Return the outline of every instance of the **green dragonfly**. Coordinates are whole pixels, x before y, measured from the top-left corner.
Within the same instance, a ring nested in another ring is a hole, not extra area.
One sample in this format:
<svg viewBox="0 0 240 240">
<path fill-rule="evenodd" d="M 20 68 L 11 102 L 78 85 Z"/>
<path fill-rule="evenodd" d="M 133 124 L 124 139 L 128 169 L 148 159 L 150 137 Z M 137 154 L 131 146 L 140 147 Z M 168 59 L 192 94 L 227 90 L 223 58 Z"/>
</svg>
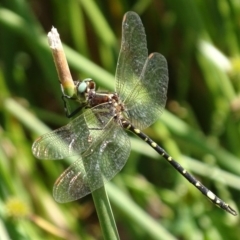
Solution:
<svg viewBox="0 0 240 240">
<path fill-rule="evenodd" d="M 146 36 L 140 17 L 135 12 L 127 12 L 123 18 L 122 29 L 122 37 L 121 48 L 118 60 L 115 78 L 116 84 L 115 92 L 112 93 L 96 91 L 96 86 L 92 78 L 74 82 L 75 86 L 76 96 L 70 99 L 78 102 L 83 112 L 69 123 L 65 126 L 39 137 L 33 144 L 32 149 L 34 156 L 40 159 L 60 159 L 79 154 L 79 158 L 68 167 L 60 176 L 57 180 L 54 186 L 53 193 L 54 198 L 59 202 L 69 202 L 80 198 L 103 186 L 104 183 L 112 179 L 124 166 L 130 154 L 131 146 L 129 138 L 125 130 L 131 131 L 142 139 L 161 155 L 165 159 L 181 174 L 200 191 L 206 196 L 215 204 L 233 215 L 237 215 L 236 211 L 214 194 L 188 172 L 163 149 L 145 134 L 141 130 L 148 127 L 158 119 L 162 113 L 166 103 L 168 82 L 168 71 L 166 59 L 160 53 L 152 53 L 148 55 Z"/>
</svg>

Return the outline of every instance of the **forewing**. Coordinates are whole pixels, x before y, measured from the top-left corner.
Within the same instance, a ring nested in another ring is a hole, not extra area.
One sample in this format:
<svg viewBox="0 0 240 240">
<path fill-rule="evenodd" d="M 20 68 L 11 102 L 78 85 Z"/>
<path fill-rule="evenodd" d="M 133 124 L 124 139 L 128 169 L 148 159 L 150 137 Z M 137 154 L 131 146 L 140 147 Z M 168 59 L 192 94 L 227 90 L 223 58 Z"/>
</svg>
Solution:
<svg viewBox="0 0 240 240">
<path fill-rule="evenodd" d="M 76 118 L 66 125 L 58 129 L 48 133 L 40 137 L 33 143 L 32 150 L 33 154 L 36 158 L 43 159 L 62 159 L 66 157 L 75 155 L 84 152 L 88 148 L 89 144 L 88 142 L 89 130 L 84 117 L 84 113 Z"/>
<path fill-rule="evenodd" d="M 129 96 L 125 99 L 125 103 L 127 110 L 128 116 L 132 124 L 136 127 L 143 129 L 147 127 L 156 121 L 160 116 L 165 106 L 167 97 L 168 77 L 168 73 L 167 62 L 165 58 L 161 54 L 157 53 L 152 53 L 146 60 L 139 81 L 134 88 Z"/>
<path fill-rule="evenodd" d="M 127 12 L 124 16 L 122 26 L 122 36 L 121 47 L 118 60 L 115 78 L 116 80 L 116 91 L 119 95 L 123 101 L 131 92 L 135 86 L 137 81 L 138 81 L 144 65 L 148 55 L 147 45 L 145 32 L 140 17 L 136 13 L 132 12 Z"/>
<path fill-rule="evenodd" d="M 66 125 L 58 129 L 44 135 L 38 138 L 34 143 L 32 147 L 32 151 L 35 157 L 42 159 L 61 159 L 83 153 L 85 151 L 93 144 L 100 133 L 111 117 L 110 115 L 106 113 L 106 108 L 103 103 L 103 105 L 94 107 L 96 108 L 89 109 Z M 101 121 L 98 120 L 101 119 Z"/>
<path fill-rule="evenodd" d="M 128 137 L 126 133 L 112 121 L 107 126 L 102 133 L 101 138 L 95 143 L 94 149 L 90 148 L 86 153 L 69 167 L 59 178 L 56 182 L 54 186 L 53 194 L 56 201 L 61 202 L 67 202 L 76 200 L 82 197 L 103 186 L 105 182 L 110 180 L 122 169 L 125 164 L 130 152 L 130 142 Z"/>
</svg>

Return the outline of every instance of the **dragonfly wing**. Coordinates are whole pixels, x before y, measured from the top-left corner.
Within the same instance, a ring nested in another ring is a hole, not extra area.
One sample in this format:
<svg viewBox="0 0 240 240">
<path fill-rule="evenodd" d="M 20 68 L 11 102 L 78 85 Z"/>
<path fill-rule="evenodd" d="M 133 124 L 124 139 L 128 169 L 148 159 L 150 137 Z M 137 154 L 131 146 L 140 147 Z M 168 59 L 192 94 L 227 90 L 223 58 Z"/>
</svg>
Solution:
<svg viewBox="0 0 240 240">
<path fill-rule="evenodd" d="M 101 137 L 94 147 L 94 149 L 90 148 L 84 154 L 84 155 L 71 165 L 59 178 L 56 182 L 54 186 L 53 194 L 56 201 L 61 202 L 67 202 L 76 200 L 86 195 L 103 186 L 104 183 L 110 180 L 122 169 L 126 162 L 130 153 L 130 142 L 128 137 L 125 131 L 111 122 L 102 134 Z"/>
<path fill-rule="evenodd" d="M 35 157 L 42 159 L 62 159 L 69 156 L 72 156 L 83 153 L 93 143 L 95 139 L 94 140 L 91 133 L 91 129 L 98 129 L 98 131 L 101 131 L 101 128 L 99 128 L 99 123 L 96 119 L 95 115 L 90 108 L 66 125 L 60 128 L 49 133 L 45 134 L 37 139 L 34 143 L 32 147 L 32 151 Z"/>
<path fill-rule="evenodd" d="M 132 92 L 125 101 L 126 101 L 126 105 L 128 116 L 132 124 L 136 127 L 143 129 L 149 126 L 157 120 L 160 116 L 165 106 L 167 97 L 168 77 L 168 73 L 167 62 L 165 58 L 161 54 L 157 53 L 152 53 L 146 60 L 140 77 L 138 82 Z"/>
<path fill-rule="evenodd" d="M 122 36 L 121 47 L 118 60 L 115 78 L 116 80 L 116 91 L 123 100 L 130 94 L 140 77 L 143 67 L 148 55 L 146 36 L 145 31 L 140 18 L 136 13 L 132 12 L 127 12 L 124 16 L 122 26 Z"/>
<path fill-rule="evenodd" d="M 71 166 L 64 171 L 56 181 L 54 185 L 53 192 L 54 199 L 58 202 L 62 203 L 76 200 L 90 193 L 90 189 L 88 184 L 87 177 L 84 167 L 83 163 L 82 158 L 79 158 L 78 160 L 74 162 Z"/>
</svg>

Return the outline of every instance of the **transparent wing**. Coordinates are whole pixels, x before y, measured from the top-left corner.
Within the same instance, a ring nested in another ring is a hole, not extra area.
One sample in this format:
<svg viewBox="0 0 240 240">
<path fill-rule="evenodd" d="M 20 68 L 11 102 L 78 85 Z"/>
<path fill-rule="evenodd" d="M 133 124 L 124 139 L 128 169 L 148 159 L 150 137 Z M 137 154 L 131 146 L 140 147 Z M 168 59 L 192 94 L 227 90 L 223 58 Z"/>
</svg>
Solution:
<svg viewBox="0 0 240 240">
<path fill-rule="evenodd" d="M 165 107 L 168 81 L 168 76 L 167 63 L 164 57 L 158 53 L 153 53 L 148 57 L 146 38 L 145 32 L 141 20 L 137 14 L 133 12 L 129 12 L 125 14 L 122 25 L 122 39 L 121 48 L 118 61 L 116 73 L 116 90 L 122 100 L 125 104 L 127 111 L 127 116 L 133 125 L 138 128 L 143 129 L 147 127 L 157 120 Z"/>
<path fill-rule="evenodd" d="M 125 131 L 114 123 L 115 122 L 111 121 L 102 133 L 101 138 L 99 138 L 94 147 L 94 150 L 91 148 L 80 158 L 75 162 L 59 177 L 54 186 L 53 195 L 56 201 L 61 202 L 67 202 L 76 200 L 84 196 L 101 187 L 106 182 L 110 180 L 122 169 L 126 162 L 129 156 L 131 147 L 129 139 Z"/>
<path fill-rule="evenodd" d="M 127 109 L 127 113 L 128 117 L 133 125 L 138 128 L 143 129 L 147 127 L 157 120 L 160 116 L 165 106 L 167 97 L 168 77 L 168 73 L 167 62 L 165 58 L 161 54 L 157 53 L 153 53 L 147 58 L 140 77 L 138 82 L 135 87 L 129 95 L 125 100 L 125 104 Z"/>
<path fill-rule="evenodd" d="M 84 152 L 89 146 L 88 138 L 89 136 L 89 130 L 85 120 L 84 114 L 77 117 L 66 125 L 58 129 L 48 133 L 40 137 L 33 143 L 32 150 L 33 154 L 36 158 L 43 159 L 62 159 L 66 157 L 75 155 Z M 88 114 L 88 112 L 84 113 Z"/>
<path fill-rule="evenodd" d="M 105 125 L 109 122 L 112 117 L 106 110 L 108 104 L 103 104 L 91 109 L 89 109 L 66 125 L 58 129 L 44 135 L 40 137 L 33 143 L 32 150 L 34 156 L 40 159 L 61 159 L 83 153 L 94 143 L 101 133 Z"/>
<path fill-rule="evenodd" d="M 138 81 L 142 71 L 143 67 L 148 55 L 147 45 L 145 32 L 140 17 L 136 13 L 132 12 L 127 12 L 124 16 L 122 24 L 122 36 L 121 47 L 119 55 L 115 77 L 116 83 L 116 91 L 122 100 L 123 100 L 131 93 L 135 86 Z"/>
</svg>

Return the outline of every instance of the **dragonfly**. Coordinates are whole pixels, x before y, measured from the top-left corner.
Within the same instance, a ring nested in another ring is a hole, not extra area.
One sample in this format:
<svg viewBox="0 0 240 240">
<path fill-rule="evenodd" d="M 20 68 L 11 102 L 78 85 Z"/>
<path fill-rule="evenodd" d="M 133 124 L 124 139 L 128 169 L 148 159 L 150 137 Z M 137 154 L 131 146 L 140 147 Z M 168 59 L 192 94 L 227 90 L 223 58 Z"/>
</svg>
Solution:
<svg viewBox="0 0 240 240">
<path fill-rule="evenodd" d="M 187 171 L 162 148 L 142 131 L 156 121 L 162 113 L 166 103 L 168 83 L 168 71 L 167 62 L 164 56 L 159 53 L 152 53 L 148 55 L 146 36 L 144 28 L 140 18 L 135 12 L 128 12 L 123 16 L 122 29 L 122 36 L 121 47 L 117 64 L 115 79 L 116 83 L 115 92 L 97 91 L 95 82 L 89 78 L 82 81 L 74 81 L 74 85 L 76 93 L 76 97 L 72 97 L 73 100 L 79 103 L 81 113 L 66 125 L 58 129 L 39 137 L 34 143 L 32 147 L 32 151 L 35 157 L 41 159 L 62 159 L 70 156 L 79 155 L 79 158 L 66 169 L 55 182 L 53 190 L 53 195 L 56 201 L 61 203 L 73 201 L 83 197 L 97 189 L 103 186 L 103 184 L 110 180 L 123 168 L 130 154 L 131 146 L 126 130 L 135 134 L 148 144 L 204 195 L 216 205 L 236 217 L 236 211 L 218 197 Z"/>
</svg>

